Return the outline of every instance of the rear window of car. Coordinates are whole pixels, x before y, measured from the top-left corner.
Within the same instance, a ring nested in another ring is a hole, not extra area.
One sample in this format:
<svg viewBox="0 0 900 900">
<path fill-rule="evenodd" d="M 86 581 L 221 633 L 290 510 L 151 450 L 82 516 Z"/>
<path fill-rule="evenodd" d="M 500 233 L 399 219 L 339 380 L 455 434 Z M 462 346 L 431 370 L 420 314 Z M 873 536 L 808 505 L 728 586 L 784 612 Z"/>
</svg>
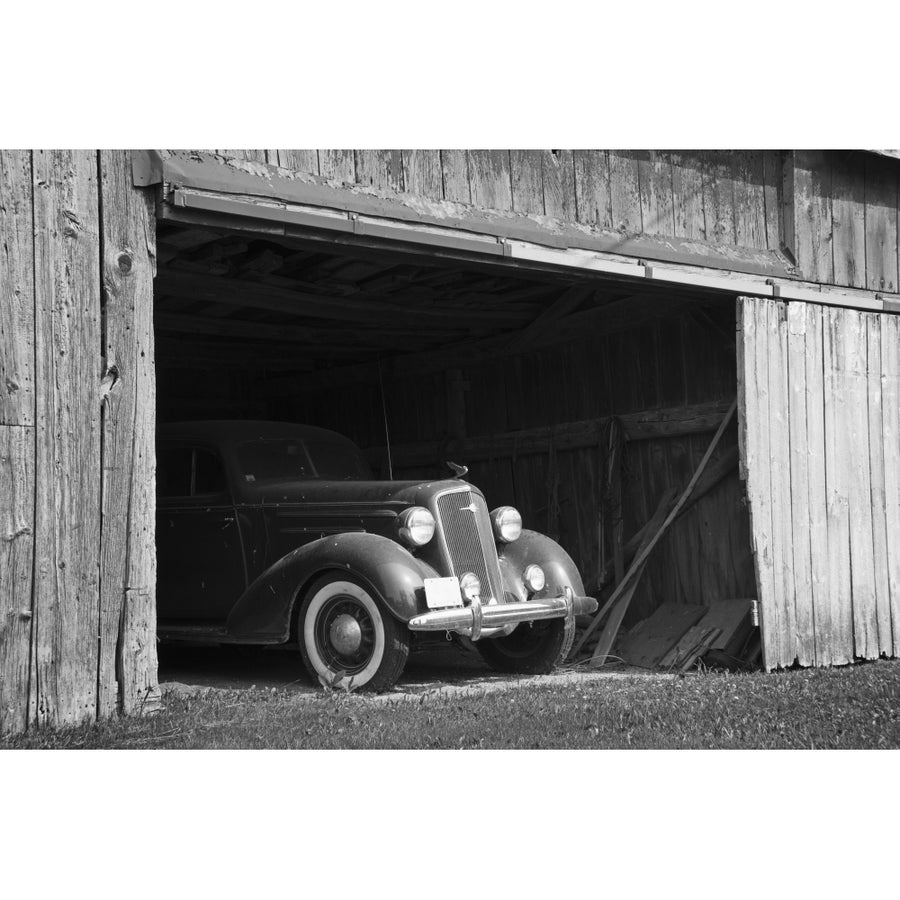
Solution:
<svg viewBox="0 0 900 900">
<path fill-rule="evenodd" d="M 238 463 L 244 480 L 249 483 L 314 479 L 331 480 L 358 480 L 370 477 L 367 464 L 360 451 L 351 444 L 333 441 L 288 439 L 263 439 L 239 445 L 237 449 Z"/>
</svg>

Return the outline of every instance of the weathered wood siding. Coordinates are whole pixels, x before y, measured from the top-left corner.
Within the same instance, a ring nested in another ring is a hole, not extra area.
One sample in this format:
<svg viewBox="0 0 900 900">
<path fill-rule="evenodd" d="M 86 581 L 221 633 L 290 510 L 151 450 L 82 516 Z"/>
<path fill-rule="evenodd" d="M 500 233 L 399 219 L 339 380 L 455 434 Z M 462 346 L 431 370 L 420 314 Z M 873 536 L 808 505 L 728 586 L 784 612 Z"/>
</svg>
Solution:
<svg viewBox="0 0 900 900">
<path fill-rule="evenodd" d="M 900 515 L 900 319 L 891 315 L 743 297 L 738 303 L 739 396 L 742 476 L 746 481 L 761 610 L 764 662 L 768 669 L 792 665 L 827 665 L 900 654 L 900 553 L 889 536 L 898 534 Z"/>
<path fill-rule="evenodd" d="M 804 281 L 899 293 L 898 186 L 900 162 L 861 151 L 780 150 L 680 151 L 634 150 L 227 150 L 219 154 L 290 168 L 345 183 L 470 204 L 478 207 L 551 217 L 607 231 L 689 239 L 750 249 L 781 251 L 794 260 Z"/>
<path fill-rule="evenodd" d="M 131 709 L 157 692 L 153 606 L 153 382 L 150 344 L 152 221 L 147 205 L 142 221 L 129 205 L 145 202 L 131 186 L 128 154 L 85 151 L 1 151 L 0 162 L 0 368 L 0 672 L 0 733 L 15 733 L 32 726 L 73 724 Z M 118 395 L 130 390 L 148 405 L 139 424 L 114 415 Z M 128 651 L 137 642 L 149 649 L 138 665 Z M 104 248 L 113 254 L 119 279 L 101 258 Z M 128 516 L 115 521 L 115 507 L 127 504 Z M 129 280 L 136 286 L 127 299 L 121 282 Z M 116 583 L 111 575 L 127 570 L 128 578 Z M 125 241 L 115 225 L 127 221 Z M 140 591 L 143 603 L 129 600 L 133 591 Z M 141 351 L 127 350 L 129 340 Z"/>
</svg>

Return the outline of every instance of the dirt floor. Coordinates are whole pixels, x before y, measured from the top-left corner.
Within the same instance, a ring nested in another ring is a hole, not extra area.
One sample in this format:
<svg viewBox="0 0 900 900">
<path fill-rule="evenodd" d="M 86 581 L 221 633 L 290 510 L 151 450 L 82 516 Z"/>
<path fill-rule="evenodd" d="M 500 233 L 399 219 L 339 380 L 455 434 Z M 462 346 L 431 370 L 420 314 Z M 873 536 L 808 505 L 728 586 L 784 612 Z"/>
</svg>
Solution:
<svg viewBox="0 0 900 900">
<path fill-rule="evenodd" d="M 159 653 L 159 681 L 162 692 L 188 695 L 213 690 L 267 689 L 309 696 L 320 694 L 323 689 L 308 676 L 297 651 L 281 647 L 186 646 L 161 645 Z M 461 694 L 499 690 L 524 683 L 557 684 L 613 677 L 620 674 L 605 669 L 601 672 L 585 669 L 562 669 L 547 676 L 512 676 L 495 674 L 477 654 L 449 643 L 444 647 L 413 653 L 402 676 L 393 690 L 378 696 L 388 700 L 434 693 Z M 661 679 L 671 676 L 655 675 Z"/>
</svg>

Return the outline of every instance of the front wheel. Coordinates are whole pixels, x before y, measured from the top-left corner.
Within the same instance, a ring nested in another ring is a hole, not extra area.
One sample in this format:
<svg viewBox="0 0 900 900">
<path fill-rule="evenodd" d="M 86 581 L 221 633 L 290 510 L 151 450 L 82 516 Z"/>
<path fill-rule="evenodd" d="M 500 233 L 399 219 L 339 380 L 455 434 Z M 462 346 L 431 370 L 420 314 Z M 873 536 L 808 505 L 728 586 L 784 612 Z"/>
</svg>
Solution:
<svg viewBox="0 0 900 900">
<path fill-rule="evenodd" d="M 299 613 L 299 642 L 302 658 L 311 675 L 331 685 L 378 691 L 386 690 L 394 684 L 402 672 L 409 655 L 410 637 L 408 630 L 389 615 L 375 598 L 361 584 L 342 575 L 320 578 L 307 593 Z"/>
<path fill-rule="evenodd" d="M 565 660 L 572 646 L 573 629 L 567 629 L 565 619 L 555 619 L 519 624 L 509 636 L 492 639 L 488 638 L 477 641 L 475 645 L 486 662 L 496 671 L 520 674 L 547 674 Z"/>
</svg>

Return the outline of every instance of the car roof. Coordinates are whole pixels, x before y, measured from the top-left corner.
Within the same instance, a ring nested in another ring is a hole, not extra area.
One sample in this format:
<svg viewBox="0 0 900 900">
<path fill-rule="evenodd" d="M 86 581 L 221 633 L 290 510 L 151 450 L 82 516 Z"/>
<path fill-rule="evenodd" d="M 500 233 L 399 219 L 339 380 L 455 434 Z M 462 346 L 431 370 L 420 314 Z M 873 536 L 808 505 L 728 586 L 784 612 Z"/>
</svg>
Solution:
<svg viewBox="0 0 900 900">
<path fill-rule="evenodd" d="M 195 420 L 182 422 L 164 423 L 160 425 L 158 431 L 160 438 L 167 439 L 176 438 L 196 440 L 202 439 L 231 444 L 259 439 L 285 437 L 302 439 L 307 438 L 329 439 L 351 444 L 350 439 L 340 433 L 314 426 L 296 423 L 261 420 Z"/>
</svg>

